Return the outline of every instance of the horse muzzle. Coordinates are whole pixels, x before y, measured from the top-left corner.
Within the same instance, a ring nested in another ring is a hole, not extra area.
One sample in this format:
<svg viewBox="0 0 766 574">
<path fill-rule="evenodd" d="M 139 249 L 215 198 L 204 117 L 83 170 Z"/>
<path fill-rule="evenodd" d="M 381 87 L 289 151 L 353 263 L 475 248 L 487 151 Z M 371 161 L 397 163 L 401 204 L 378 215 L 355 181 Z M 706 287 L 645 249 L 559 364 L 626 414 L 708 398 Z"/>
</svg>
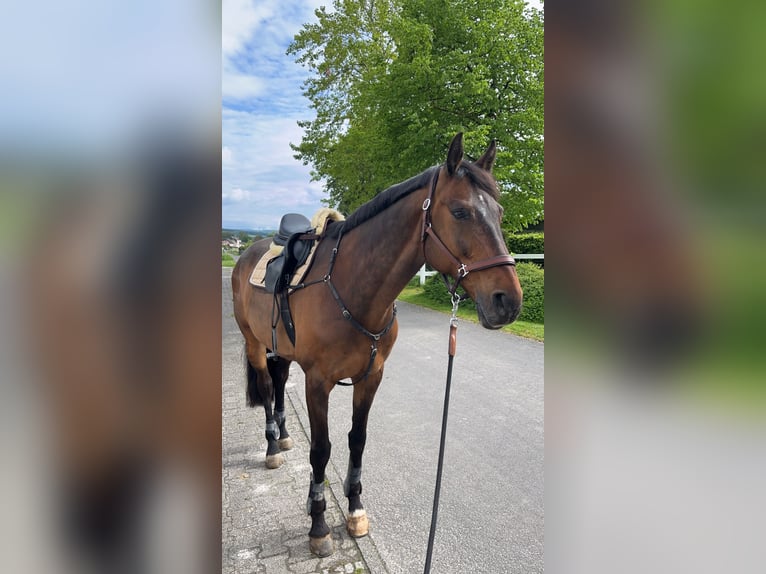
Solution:
<svg viewBox="0 0 766 574">
<path fill-rule="evenodd" d="M 522 299 L 520 291 L 517 296 L 513 296 L 505 291 L 494 291 L 490 296 L 477 298 L 476 303 L 478 317 L 482 326 L 488 329 L 498 329 L 516 320 L 520 313 Z"/>
</svg>

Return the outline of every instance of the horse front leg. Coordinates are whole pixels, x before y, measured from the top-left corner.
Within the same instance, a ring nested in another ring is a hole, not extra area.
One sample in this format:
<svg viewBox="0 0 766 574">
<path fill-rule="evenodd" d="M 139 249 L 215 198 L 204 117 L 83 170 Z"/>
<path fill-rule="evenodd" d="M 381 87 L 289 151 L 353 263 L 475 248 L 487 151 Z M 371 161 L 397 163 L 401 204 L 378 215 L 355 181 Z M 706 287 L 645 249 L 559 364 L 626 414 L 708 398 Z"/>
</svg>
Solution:
<svg viewBox="0 0 766 574">
<path fill-rule="evenodd" d="M 369 528 L 369 522 L 364 508 L 361 501 L 362 485 L 361 481 L 363 452 L 366 442 L 366 430 L 369 412 L 376 392 L 382 378 L 383 368 L 378 373 L 369 374 L 367 378 L 358 382 L 354 387 L 353 402 L 352 429 L 348 434 L 348 441 L 350 454 L 347 475 L 344 484 L 344 493 L 348 499 L 348 507 L 347 530 L 352 537 L 361 537 L 367 535 Z"/>
<path fill-rule="evenodd" d="M 311 552 L 320 557 L 328 556 L 333 553 L 334 547 L 331 532 L 325 520 L 324 514 L 326 509 L 325 490 L 325 469 L 330 457 L 331 445 L 329 438 L 327 417 L 329 394 L 332 387 L 323 381 L 307 376 L 306 381 L 306 398 L 311 430 L 310 462 L 312 467 L 312 471 L 309 494 L 307 505 L 307 512 L 311 517 L 312 523 L 309 535 L 309 544 Z"/>
</svg>

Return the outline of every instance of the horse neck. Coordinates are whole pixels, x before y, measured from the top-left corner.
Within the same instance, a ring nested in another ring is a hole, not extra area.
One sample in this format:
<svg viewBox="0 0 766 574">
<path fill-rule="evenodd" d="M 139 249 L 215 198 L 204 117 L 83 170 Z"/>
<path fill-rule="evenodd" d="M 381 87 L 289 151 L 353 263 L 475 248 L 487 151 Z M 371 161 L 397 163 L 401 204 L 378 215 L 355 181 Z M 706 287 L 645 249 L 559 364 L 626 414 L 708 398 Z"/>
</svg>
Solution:
<svg viewBox="0 0 766 574">
<path fill-rule="evenodd" d="M 369 321 L 368 328 L 374 328 L 388 317 L 391 304 L 425 261 L 421 243 L 422 205 L 428 190 L 424 186 L 401 199 L 377 215 L 349 232 L 342 242 L 338 256 L 338 270 L 347 280 L 344 298 L 348 298 L 347 305 L 352 312 Z"/>
</svg>

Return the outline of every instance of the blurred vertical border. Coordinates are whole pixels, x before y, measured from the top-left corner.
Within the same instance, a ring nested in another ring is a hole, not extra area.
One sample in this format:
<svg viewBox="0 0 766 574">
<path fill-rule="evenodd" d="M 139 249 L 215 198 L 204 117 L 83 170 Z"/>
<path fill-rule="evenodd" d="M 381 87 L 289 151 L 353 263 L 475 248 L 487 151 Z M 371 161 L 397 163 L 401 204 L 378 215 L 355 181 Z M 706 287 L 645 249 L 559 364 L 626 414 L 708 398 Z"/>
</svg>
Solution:
<svg viewBox="0 0 766 574">
<path fill-rule="evenodd" d="M 546 571 L 572 573 L 757 572 L 766 564 L 761 522 L 766 505 L 766 393 L 764 233 L 766 170 L 766 83 L 760 62 L 766 50 L 766 6 L 755 1 L 730 5 L 723 2 L 574 0 L 546 2 L 546 303 Z"/>
<path fill-rule="evenodd" d="M 6 5 L 0 25 L 0 74 L 4 85 L 0 121 L 0 332 L 3 361 L 1 410 L 3 454 L 0 570 L 7 572 L 217 572 L 220 562 L 220 291 L 219 287 L 221 6 L 208 0 L 113 2 L 79 0 L 64 3 L 45 1 Z"/>
</svg>

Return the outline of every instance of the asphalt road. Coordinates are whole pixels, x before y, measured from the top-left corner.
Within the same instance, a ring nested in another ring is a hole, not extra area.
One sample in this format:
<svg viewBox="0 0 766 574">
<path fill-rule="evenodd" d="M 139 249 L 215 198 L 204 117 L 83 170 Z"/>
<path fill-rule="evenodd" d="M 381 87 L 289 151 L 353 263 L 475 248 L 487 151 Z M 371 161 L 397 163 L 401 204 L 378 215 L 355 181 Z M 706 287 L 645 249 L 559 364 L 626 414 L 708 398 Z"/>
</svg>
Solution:
<svg viewBox="0 0 766 574">
<path fill-rule="evenodd" d="M 475 324 L 461 321 L 458 330 L 440 508 L 432 568 L 433 574 L 506 573 L 543 573 L 544 507 L 543 344 L 504 333 L 486 330 Z M 448 316 L 415 306 L 399 303 L 399 336 L 370 414 L 363 475 L 363 500 L 370 519 L 370 536 L 359 546 L 363 553 L 373 551 L 389 573 L 408 573 L 423 571 L 433 497 L 447 361 Z M 333 446 L 331 462 L 341 479 L 348 461 L 347 434 L 351 424 L 351 388 L 336 387 L 330 398 L 330 436 Z M 295 365 L 287 386 L 288 395 L 307 429 L 302 373 Z M 230 280 L 223 278 L 224 310 L 230 298 Z M 341 500 L 342 486 L 331 478 L 333 492 Z M 295 422 L 289 426 L 292 435 L 302 429 Z"/>
</svg>

